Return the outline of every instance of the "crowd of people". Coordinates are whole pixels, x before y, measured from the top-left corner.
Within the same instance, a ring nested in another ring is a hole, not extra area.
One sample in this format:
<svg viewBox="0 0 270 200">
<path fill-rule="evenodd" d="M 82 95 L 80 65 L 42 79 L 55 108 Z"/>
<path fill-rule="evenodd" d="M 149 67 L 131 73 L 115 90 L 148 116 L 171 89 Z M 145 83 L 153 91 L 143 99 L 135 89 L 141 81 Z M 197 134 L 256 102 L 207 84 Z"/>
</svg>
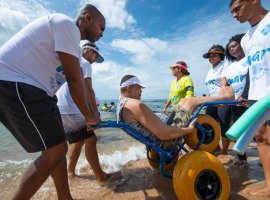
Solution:
<svg viewBox="0 0 270 200">
<path fill-rule="evenodd" d="M 40 18 L 27 25 L 0 48 L 0 120 L 27 152 L 41 152 L 40 156 L 32 163 L 28 167 L 21 180 L 13 199 L 30 199 L 47 179 L 50 175 L 54 182 L 58 199 L 73 199 L 69 189 L 68 178 L 75 176 L 75 167 L 83 146 L 85 144 L 85 156 L 93 170 L 97 180 L 103 182 L 117 175 L 105 173 L 100 166 L 96 146 L 97 139 L 92 126 L 101 122 L 92 81 L 92 74 L 91 63 L 104 61 L 95 42 L 101 38 L 105 30 L 106 22 L 101 12 L 93 5 L 87 4 L 79 12 L 75 21 L 64 14 L 51 14 Z M 194 97 L 194 87 L 193 82 L 189 76 L 188 65 L 183 61 L 179 61 L 169 68 L 176 79 L 172 81 L 169 97 L 162 112 L 167 113 L 168 108 L 172 103 L 172 109 L 176 114 L 171 125 L 164 123 L 140 100 L 143 87 L 145 87 L 135 75 L 125 75 L 120 82 L 121 95 L 117 110 L 117 118 L 128 123 L 142 134 L 155 139 L 167 140 L 183 136 L 193 131 L 196 119 L 188 123 L 193 112 L 203 102 L 233 99 L 241 100 L 250 106 L 268 94 L 270 90 L 270 58 L 269 54 L 270 34 L 270 14 L 262 6 L 260 0 L 231 0 L 229 7 L 233 17 L 241 23 L 248 22 L 251 26 L 246 34 L 241 34 L 231 37 L 225 48 L 220 45 L 214 45 L 202 56 L 210 61 L 211 66 L 206 77 L 205 81 L 209 94 L 203 97 Z M 255 137 L 265 176 L 265 186 L 259 189 L 242 191 L 253 195 L 270 196 L 270 119 L 260 129 Z M 249 107 L 221 106 L 223 107 L 208 107 L 206 113 L 212 116 L 220 122 L 222 138 L 220 154 L 227 155 L 230 141 L 225 134 L 232 122 L 236 121 Z M 239 155 L 239 166 L 247 166 L 247 157 Z M 66 156 L 68 147 L 67 140 L 70 144 L 69 162 L 67 166 Z M 104 104 L 105 108 L 115 111 L 116 105 L 112 101 L 110 107 Z"/>
</svg>

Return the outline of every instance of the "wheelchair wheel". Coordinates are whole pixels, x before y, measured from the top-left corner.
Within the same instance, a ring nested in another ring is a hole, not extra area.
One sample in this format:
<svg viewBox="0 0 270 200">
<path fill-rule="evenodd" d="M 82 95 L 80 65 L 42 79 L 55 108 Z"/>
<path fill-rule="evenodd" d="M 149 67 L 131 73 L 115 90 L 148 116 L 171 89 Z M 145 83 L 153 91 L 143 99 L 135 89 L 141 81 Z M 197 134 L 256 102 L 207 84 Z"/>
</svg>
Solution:
<svg viewBox="0 0 270 200">
<path fill-rule="evenodd" d="M 149 158 L 159 161 L 160 161 L 159 158 L 158 152 L 157 154 L 155 151 L 151 150 L 148 154 Z M 169 162 L 165 164 L 163 169 L 166 171 L 166 170 L 170 170 L 174 169 L 175 164 L 171 162 Z M 148 159 L 148 161 L 151 167 L 155 169 L 159 169 L 160 163 L 158 162 L 152 161 Z M 174 157 L 173 161 L 174 160 L 176 164 L 179 158 L 179 154 L 178 154 Z M 176 147 L 176 150 L 178 150 L 178 147 Z"/>
<path fill-rule="evenodd" d="M 210 116 L 206 114 L 199 114 L 197 118 L 197 122 L 201 125 L 204 130 L 205 134 L 205 139 L 202 144 L 199 148 L 199 150 L 210 152 L 213 152 L 217 147 L 219 143 L 220 139 L 221 132 L 220 127 L 216 120 L 214 119 Z M 202 136 L 203 132 L 196 126 L 193 132 L 192 133 L 185 136 L 184 137 L 186 143 L 190 148 L 194 149 L 199 142 L 202 138 Z"/>
<path fill-rule="evenodd" d="M 174 169 L 173 176 L 173 182 L 174 190 L 178 199 L 188 199 L 211 200 L 228 200 L 230 192 L 230 180 L 226 170 L 221 163 L 216 157 L 209 153 L 204 151 L 193 151 L 180 158 Z"/>
</svg>

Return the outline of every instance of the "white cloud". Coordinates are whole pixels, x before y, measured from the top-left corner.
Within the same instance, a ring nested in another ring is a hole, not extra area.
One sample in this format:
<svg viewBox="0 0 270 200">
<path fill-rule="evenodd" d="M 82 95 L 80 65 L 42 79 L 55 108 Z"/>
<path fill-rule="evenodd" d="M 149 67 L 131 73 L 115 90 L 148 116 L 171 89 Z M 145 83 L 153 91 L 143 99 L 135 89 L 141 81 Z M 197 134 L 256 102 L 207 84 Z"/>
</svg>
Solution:
<svg viewBox="0 0 270 200">
<path fill-rule="evenodd" d="M 188 63 L 190 73 L 195 85 L 195 94 L 198 96 L 208 92 L 204 84 L 204 80 L 208 71 L 211 66 L 207 59 L 202 58 L 202 54 L 208 51 L 209 48 L 214 44 L 220 44 L 225 46 L 229 38 L 233 35 L 247 31 L 249 24 L 241 25 L 231 17 L 229 13 L 216 17 L 210 17 L 202 18 L 201 20 L 190 25 L 189 30 L 186 30 L 186 35 L 180 36 L 174 33 L 166 38 L 168 39 L 151 38 L 119 39 L 112 41 L 111 46 L 116 50 L 120 53 L 127 54 L 130 58 L 132 65 L 128 67 L 113 62 L 112 66 L 110 60 L 106 64 L 107 68 L 104 68 L 105 71 L 99 73 L 105 73 L 108 69 L 108 72 L 110 79 L 104 77 L 106 85 L 110 82 L 110 85 L 119 85 L 120 78 L 117 74 L 125 75 L 127 71 L 133 74 L 138 75 L 147 86 L 144 93 L 144 98 L 167 98 L 170 86 L 170 82 L 174 79 L 168 67 L 177 61 L 182 60 Z M 101 87 L 105 87 L 100 79 L 95 81 Z M 109 70 L 111 65 L 113 70 Z M 99 72 L 96 73 L 98 77 Z"/>
<path fill-rule="evenodd" d="M 112 47 L 126 54 L 131 54 L 131 61 L 135 64 L 143 64 L 147 61 L 155 58 L 159 53 L 163 53 L 168 47 L 167 43 L 157 38 L 143 38 L 139 40 L 137 39 L 133 39 L 123 40 L 121 39 L 113 40 L 111 44 Z"/>
<path fill-rule="evenodd" d="M 81 0 L 80 4 L 83 6 L 88 3 L 95 5 L 101 12 L 104 16 L 106 20 L 106 26 L 111 28 L 115 28 L 123 30 L 125 30 L 127 27 L 136 23 L 136 21 L 133 16 L 126 11 L 126 4 L 127 0 Z"/>
<path fill-rule="evenodd" d="M 34 19 L 45 14 L 47 14 L 50 12 L 45 8 L 38 2 L 33 0 L 24 1 L 12 0 L 1 0 L 0 3 L 0 30 L 1 28 L 0 37 L 0 45 L 1 45 L 5 42 L 29 22 L 29 21 Z"/>
</svg>

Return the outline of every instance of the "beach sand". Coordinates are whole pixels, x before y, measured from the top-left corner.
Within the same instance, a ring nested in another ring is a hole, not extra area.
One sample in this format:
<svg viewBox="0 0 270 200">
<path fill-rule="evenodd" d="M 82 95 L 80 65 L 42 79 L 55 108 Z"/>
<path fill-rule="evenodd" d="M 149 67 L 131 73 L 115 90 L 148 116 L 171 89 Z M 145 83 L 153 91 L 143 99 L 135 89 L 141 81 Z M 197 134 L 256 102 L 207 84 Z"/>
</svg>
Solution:
<svg viewBox="0 0 270 200">
<path fill-rule="evenodd" d="M 83 175 L 80 177 L 76 177 L 70 180 L 70 186 L 72 194 L 75 199 L 86 200 L 96 199 L 121 200 L 143 199 L 160 200 L 177 200 L 176 196 L 174 192 L 173 185 L 171 180 L 163 177 L 157 170 L 153 170 L 148 163 L 147 159 L 142 159 L 144 160 L 131 161 L 125 165 L 123 169 L 122 168 L 123 177 L 117 180 L 101 185 L 96 182 L 93 175 Z M 235 158 L 235 153 L 231 151 L 229 155 L 219 159 L 227 169 L 231 180 L 231 190 L 230 199 L 235 200 L 255 199 L 258 200 L 269 200 L 269 197 L 258 197 L 246 195 L 240 192 L 245 188 L 258 188 L 264 184 L 264 175 L 262 169 L 258 164 L 259 163 L 256 145 L 251 145 L 247 151 L 249 163 L 249 169 L 240 169 L 230 163 Z M 51 180 L 48 180 L 46 184 L 47 189 L 39 190 L 33 199 L 57 199 L 55 191 Z"/>
<path fill-rule="evenodd" d="M 171 180 L 163 177 L 157 170 L 152 169 L 148 163 L 147 159 L 143 159 L 141 160 L 128 162 L 122 169 L 123 177 L 115 181 L 110 181 L 106 184 L 101 185 L 96 182 L 95 178 L 89 169 L 85 169 L 80 176 L 70 179 L 70 186 L 73 197 L 78 200 L 90 200 L 94 199 L 96 200 L 100 199 L 105 200 L 130 200 L 135 199 L 164 200 L 176 200 L 177 198 L 174 192 L 173 185 Z M 231 190 L 230 199 L 235 200 L 255 199 L 258 200 L 269 200 L 269 197 L 258 197 L 246 195 L 240 192 L 245 188 L 258 188 L 264 184 L 264 176 L 262 168 L 258 164 L 258 157 L 256 145 L 254 145 L 249 147 L 247 152 L 250 165 L 248 169 L 240 169 L 231 164 L 231 160 L 234 160 L 235 152 L 230 151 L 230 155 L 226 156 L 223 158 L 219 158 L 227 170 L 231 180 Z M 39 191 L 35 195 L 32 199 L 39 200 L 56 200 L 57 198 L 54 186 L 51 178 L 49 178 Z M 11 189 L 9 194 L 5 194 L 5 199 L 10 199 L 13 193 Z M 14 181 L 18 184 L 19 180 Z M 9 187 L 7 184 L 5 187 Z"/>
</svg>

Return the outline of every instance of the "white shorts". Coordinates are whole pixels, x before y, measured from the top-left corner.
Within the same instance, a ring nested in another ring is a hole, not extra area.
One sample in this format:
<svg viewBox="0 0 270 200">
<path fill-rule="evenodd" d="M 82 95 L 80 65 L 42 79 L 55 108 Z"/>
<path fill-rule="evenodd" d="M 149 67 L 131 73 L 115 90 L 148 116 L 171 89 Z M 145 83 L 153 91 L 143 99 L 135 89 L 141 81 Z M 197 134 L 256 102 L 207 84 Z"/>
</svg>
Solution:
<svg viewBox="0 0 270 200">
<path fill-rule="evenodd" d="M 77 132 L 77 131 L 82 129 L 82 128 L 86 127 L 85 119 L 83 115 L 80 113 L 78 114 L 61 114 L 63 124 L 65 132 L 66 133 Z"/>
</svg>

